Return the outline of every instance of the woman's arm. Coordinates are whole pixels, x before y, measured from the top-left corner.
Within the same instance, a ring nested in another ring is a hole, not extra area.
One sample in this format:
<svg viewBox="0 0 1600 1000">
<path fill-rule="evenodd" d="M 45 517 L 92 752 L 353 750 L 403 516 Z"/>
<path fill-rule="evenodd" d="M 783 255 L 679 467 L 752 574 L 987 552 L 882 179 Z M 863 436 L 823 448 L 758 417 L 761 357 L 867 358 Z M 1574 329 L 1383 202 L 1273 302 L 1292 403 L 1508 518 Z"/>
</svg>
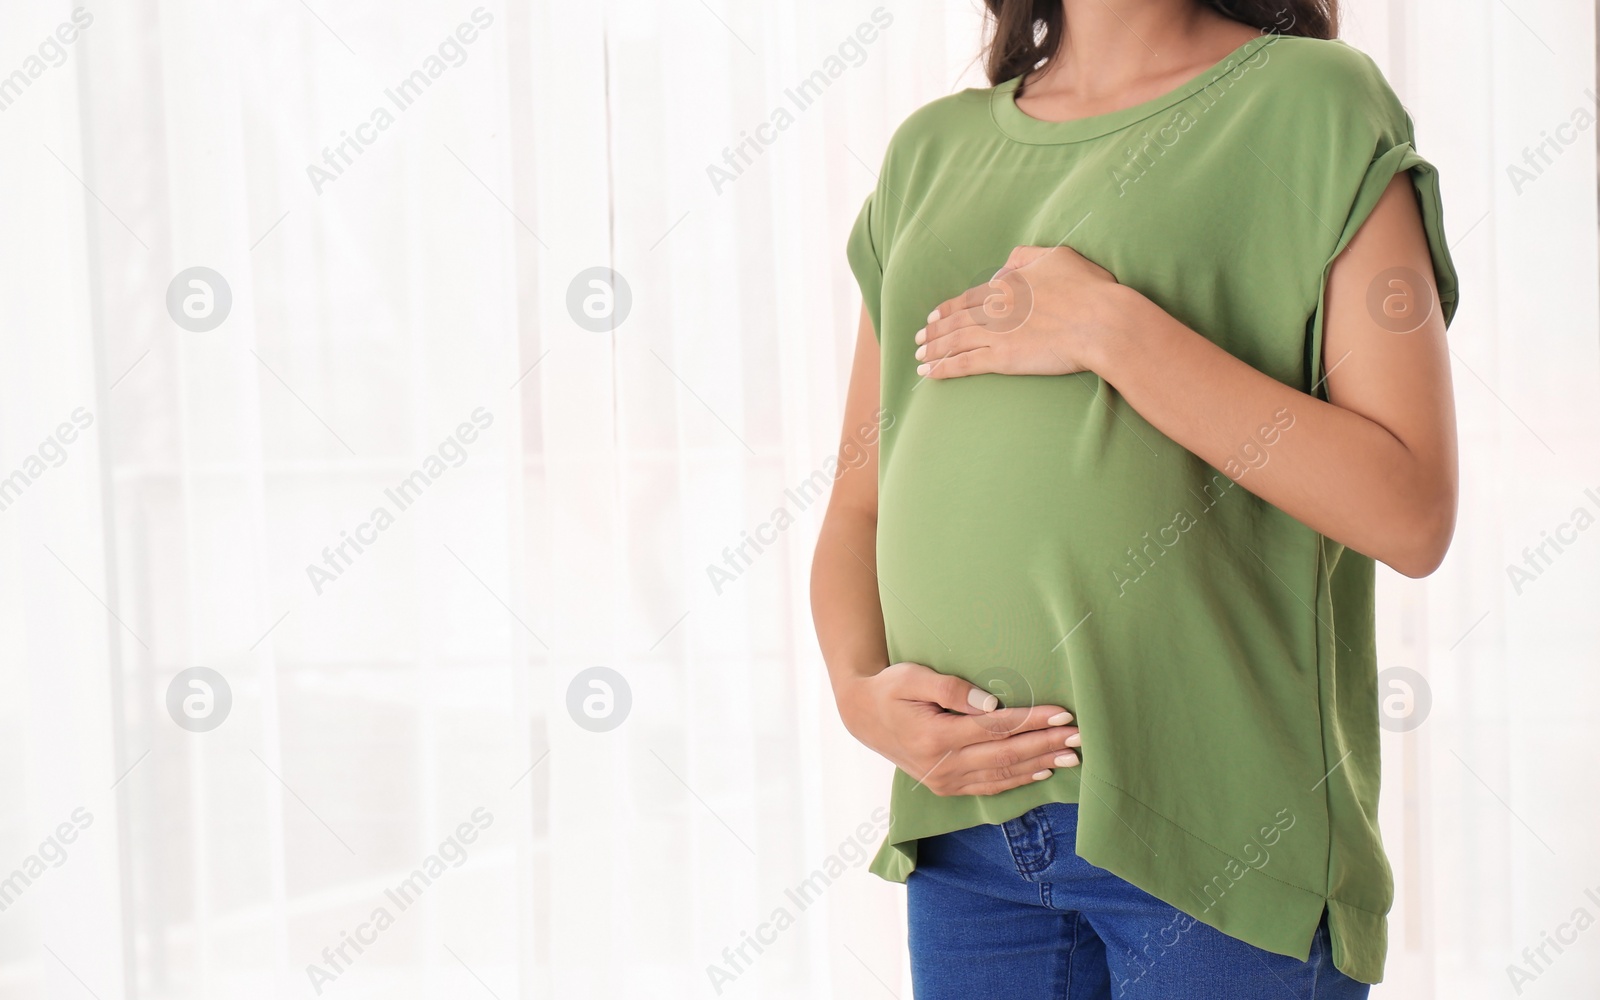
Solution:
<svg viewBox="0 0 1600 1000">
<path fill-rule="evenodd" d="M 1326 291 L 1323 353 L 1330 403 L 1290 388 L 1230 355 L 1069 248 L 1019 248 L 1000 280 L 1032 296 L 1029 318 L 1003 333 L 992 329 L 994 289 L 978 288 L 940 307 L 920 342 L 923 374 L 938 379 L 982 372 L 1052 374 L 1089 370 L 1106 379 L 1150 424 L 1260 497 L 1322 533 L 1415 578 L 1430 574 L 1442 561 L 1454 530 L 1457 487 L 1457 448 L 1448 351 L 1428 247 L 1409 174 L 1397 176 L 1332 270 Z M 1384 286 L 1380 295 L 1409 294 L 1430 312 L 1415 330 L 1394 333 L 1368 309 L 1369 291 L 1377 282 Z M 1411 280 L 1389 288 L 1393 274 L 1407 274 Z"/>
<path fill-rule="evenodd" d="M 877 436 L 856 438 L 859 429 L 879 420 L 879 347 L 869 318 L 863 309 L 846 406 L 844 448 L 866 446 L 867 461 L 840 465 L 814 555 L 811 583 L 813 620 L 843 723 L 855 737 L 940 795 L 991 794 L 1048 777 L 1052 767 L 1077 765 L 1077 729 L 1061 705 L 1022 706 L 996 709 L 997 698 L 960 678 L 907 662 L 890 665 L 876 575 Z"/>
<path fill-rule="evenodd" d="M 876 435 L 865 445 L 868 456 L 864 462 L 841 466 L 830 496 L 813 561 L 811 591 L 813 618 L 836 697 L 853 681 L 872 676 L 889 664 L 876 572 L 876 543 L 878 456 Z M 862 309 L 846 403 L 844 438 L 848 443 L 858 428 L 872 424 L 878 408 L 880 367 L 879 350 L 869 315 Z"/>
</svg>

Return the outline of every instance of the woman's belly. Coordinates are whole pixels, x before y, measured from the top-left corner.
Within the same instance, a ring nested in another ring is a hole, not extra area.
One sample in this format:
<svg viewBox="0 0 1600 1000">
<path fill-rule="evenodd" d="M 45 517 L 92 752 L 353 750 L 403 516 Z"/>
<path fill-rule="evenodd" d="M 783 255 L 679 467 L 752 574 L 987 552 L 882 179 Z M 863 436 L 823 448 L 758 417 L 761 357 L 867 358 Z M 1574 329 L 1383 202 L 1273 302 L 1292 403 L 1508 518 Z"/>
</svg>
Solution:
<svg viewBox="0 0 1600 1000">
<path fill-rule="evenodd" d="M 1262 628 L 1261 621 L 1295 622 L 1307 616 L 1315 557 L 1308 547 L 1285 548 L 1285 517 L 1155 430 L 1096 375 L 1056 377 L 985 376 L 925 383 L 902 395 L 898 416 L 882 443 L 877 554 L 880 594 L 891 659 L 918 662 L 982 685 L 1009 705 L 1060 704 L 1079 714 L 1089 755 L 1093 740 L 1162 740 L 1184 753 L 1223 719 L 1247 711 L 1268 729 L 1316 724 L 1317 700 L 1313 646 L 1303 628 Z M 1159 723 L 1162 732 L 1141 732 L 1141 723 Z"/>
<path fill-rule="evenodd" d="M 1137 417 L 1098 377 L 1088 374 L 1057 377 L 980 376 L 946 382 L 924 381 L 909 397 L 881 449 L 878 543 L 878 569 L 892 654 L 901 659 L 926 658 L 964 676 L 998 668 L 1033 676 L 1051 688 L 1067 681 L 1069 634 L 1091 615 L 1107 616 L 1184 558 L 1182 549 L 1207 506 L 1208 467 Z M 1222 478 L 1210 488 L 1213 502 L 1226 502 L 1234 488 Z"/>
</svg>

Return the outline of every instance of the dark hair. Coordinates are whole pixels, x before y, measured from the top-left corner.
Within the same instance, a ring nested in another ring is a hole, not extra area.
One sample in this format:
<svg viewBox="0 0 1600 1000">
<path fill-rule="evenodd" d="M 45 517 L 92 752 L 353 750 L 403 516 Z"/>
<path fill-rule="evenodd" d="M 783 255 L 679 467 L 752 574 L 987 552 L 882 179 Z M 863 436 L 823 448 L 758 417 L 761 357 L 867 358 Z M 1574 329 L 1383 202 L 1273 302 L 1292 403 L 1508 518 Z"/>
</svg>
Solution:
<svg viewBox="0 0 1600 1000">
<path fill-rule="evenodd" d="M 1063 0 L 984 0 L 993 27 L 982 54 L 985 71 L 992 86 L 1030 72 L 1042 62 L 1054 57 L 1062 41 L 1064 12 Z M 1202 0 L 1205 4 L 1232 19 L 1268 33 L 1330 39 L 1338 34 L 1338 0 Z"/>
</svg>

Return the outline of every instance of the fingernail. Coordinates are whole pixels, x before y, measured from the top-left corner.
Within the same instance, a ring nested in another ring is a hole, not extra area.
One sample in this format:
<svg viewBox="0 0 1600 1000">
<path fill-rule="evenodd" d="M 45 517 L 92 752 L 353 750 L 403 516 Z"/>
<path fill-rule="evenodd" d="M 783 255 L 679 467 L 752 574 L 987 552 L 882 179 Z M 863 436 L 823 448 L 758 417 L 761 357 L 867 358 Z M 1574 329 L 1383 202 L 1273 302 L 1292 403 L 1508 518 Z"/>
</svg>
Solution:
<svg viewBox="0 0 1600 1000">
<path fill-rule="evenodd" d="M 918 361 L 924 359 L 926 355 L 926 347 L 924 346 L 918 348 L 915 352 L 915 357 Z"/>
<path fill-rule="evenodd" d="M 925 364 L 918 365 L 917 374 L 921 376 L 927 376 L 931 371 L 931 364 Z"/>
<path fill-rule="evenodd" d="M 914 337 L 914 342 L 920 345 L 926 340 L 926 327 L 918 330 Z"/>
<path fill-rule="evenodd" d="M 1082 742 L 1081 732 L 1079 733 L 1075 733 L 1067 737 L 1064 744 L 1069 747 L 1080 747 Z"/>
<path fill-rule="evenodd" d="M 1060 767 L 1071 767 L 1076 766 L 1079 762 L 1077 755 L 1072 753 L 1066 753 L 1055 758 L 1055 764 Z"/>
<path fill-rule="evenodd" d="M 939 314 L 938 309 L 935 309 L 930 312 L 927 318 L 927 322 L 930 324 L 937 321 Z"/>
<path fill-rule="evenodd" d="M 1050 717 L 1046 723 L 1051 726 L 1061 726 L 1070 723 L 1074 716 L 1069 712 L 1062 712 Z"/>
<path fill-rule="evenodd" d="M 1032 776 L 1034 780 L 1042 780 L 1051 776 L 1052 772 L 1049 770 L 1041 770 Z"/>
<path fill-rule="evenodd" d="M 993 711 L 998 705 L 998 698 L 977 688 L 969 690 L 968 701 L 971 706 L 985 712 Z"/>
</svg>

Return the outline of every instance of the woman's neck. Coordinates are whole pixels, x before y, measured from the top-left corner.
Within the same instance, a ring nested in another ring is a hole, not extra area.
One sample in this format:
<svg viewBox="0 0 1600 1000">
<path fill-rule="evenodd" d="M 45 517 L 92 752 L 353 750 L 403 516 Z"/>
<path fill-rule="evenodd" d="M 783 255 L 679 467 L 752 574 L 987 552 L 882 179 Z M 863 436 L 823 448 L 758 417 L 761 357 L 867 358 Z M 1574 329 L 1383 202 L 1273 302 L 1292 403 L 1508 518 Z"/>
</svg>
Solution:
<svg viewBox="0 0 1600 1000">
<path fill-rule="evenodd" d="M 1084 107 L 1121 103 L 1151 88 L 1153 97 L 1214 64 L 1255 35 L 1255 30 L 1225 17 L 1198 0 L 1063 0 L 1065 31 L 1059 51 L 1044 68 L 1028 78 L 1025 91 L 1032 103 Z"/>
</svg>

